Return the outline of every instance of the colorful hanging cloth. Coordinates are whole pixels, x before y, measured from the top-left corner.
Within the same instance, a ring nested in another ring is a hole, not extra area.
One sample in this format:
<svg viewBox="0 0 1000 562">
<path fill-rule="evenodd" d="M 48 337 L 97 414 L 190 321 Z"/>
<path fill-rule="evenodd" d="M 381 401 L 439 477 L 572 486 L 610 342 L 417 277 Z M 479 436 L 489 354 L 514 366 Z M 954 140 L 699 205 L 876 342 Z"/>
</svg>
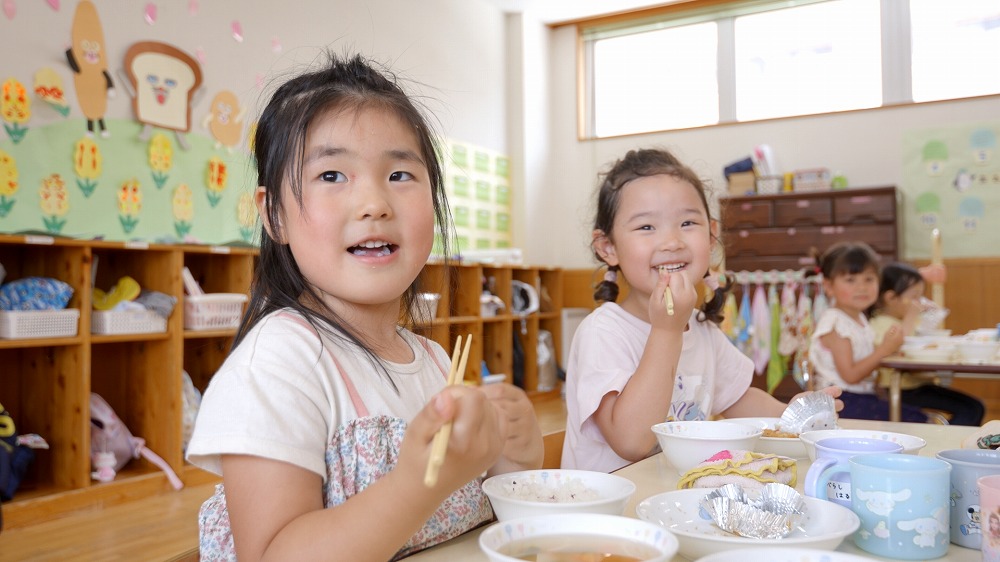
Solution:
<svg viewBox="0 0 1000 562">
<path fill-rule="evenodd" d="M 813 304 L 808 292 L 808 285 L 804 285 L 799 297 L 797 307 L 796 331 L 799 344 L 794 356 L 792 373 L 794 378 L 801 388 L 806 389 L 808 382 L 803 374 L 802 365 L 808 356 L 808 350 L 814 325 L 812 313 Z"/>
<path fill-rule="evenodd" d="M 762 285 L 757 285 L 754 293 L 751 307 L 752 327 L 753 337 L 751 347 L 752 353 L 751 357 L 755 363 L 755 372 L 763 374 L 770 359 L 770 349 L 771 317 L 765 290 Z"/>
<path fill-rule="evenodd" d="M 723 307 L 723 320 L 720 325 L 720 328 L 730 341 L 736 344 L 737 339 L 740 329 L 741 317 L 740 319 L 735 295 L 733 292 L 729 292 L 726 297 Z"/>
<path fill-rule="evenodd" d="M 767 365 L 767 388 L 769 393 L 773 393 L 774 390 L 785 376 L 786 370 L 783 358 L 779 351 L 779 343 L 782 331 L 781 324 L 781 301 L 775 284 L 770 284 L 768 291 L 768 308 L 770 319 L 770 332 L 769 359 Z"/>
<path fill-rule="evenodd" d="M 742 289 L 742 294 L 741 303 L 739 309 L 739 318 L 737 328 L 736 346 L 747 356 L 753 358 L 752 349 L 752 314 L 751 299 L 749 286 L 744 285 Z"/>
<path fill-rule="evenodd" d="M 799 346 L 798 334 L 796 329 L 797 323 L 797 313 L 796 290 L 797 285 L 793 282 L 786 283 L 781 291 L 780 304 L 780 334 L 778 344 L 778 352 L 782 355 L 785 360 L 793 355 Z"/>
</svg>

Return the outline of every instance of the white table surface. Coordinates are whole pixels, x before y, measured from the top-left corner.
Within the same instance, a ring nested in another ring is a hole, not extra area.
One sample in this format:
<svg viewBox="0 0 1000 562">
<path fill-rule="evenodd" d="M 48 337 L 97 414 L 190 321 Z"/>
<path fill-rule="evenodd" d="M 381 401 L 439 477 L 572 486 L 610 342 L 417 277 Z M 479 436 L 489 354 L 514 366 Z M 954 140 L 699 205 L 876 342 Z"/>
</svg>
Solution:
<svg viewBox="0 0 1000 562">
<path fill-rule="evenodd" d="M 962 439 L 974 431 L 974 427 L 840 419 L 839 426 L 849 429 L 877 429 L 919 436 L 927 441 L 927 445 L 919 455 L 932 457 L 940 450 L 958 448 Z M 637 487 L 636 493 L 625 509 L 625 516 L 635 517 L 635 506 L 645 498 L 664 492 L 675 490 L 679 477 L 675 469 L 669 464 L 661 453 L 621 469 L 615 473 L 633 481 Z M 488 527 L 484 526 L 429 549 L 415 554 L 405 560 L 426 562 L 481 561 L 487 562 L 489 558 L 478 548 L 478 535 Z M 978 562 L 982 560 L 980 551 L 966 548 L 951 544 L 946 556 L 936 560 L 960 562 Z M 874 560 L 892 560 L 874 556 L 856 547 L 849 535 L 836 550 L 869 557 Z M 797 488 L 801 492 L 806 473 L 811 463 L 807 459 L 797 461 Z M 672 562 L 683 562 L 687 560 L 678 554 Z"/>
</svg>

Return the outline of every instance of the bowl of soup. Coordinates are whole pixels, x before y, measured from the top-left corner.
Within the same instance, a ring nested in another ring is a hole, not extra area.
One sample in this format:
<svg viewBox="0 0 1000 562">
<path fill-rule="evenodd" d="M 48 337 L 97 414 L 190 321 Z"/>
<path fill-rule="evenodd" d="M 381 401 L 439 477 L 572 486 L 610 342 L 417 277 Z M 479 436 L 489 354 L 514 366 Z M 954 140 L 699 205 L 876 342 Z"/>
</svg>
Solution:
<svg viewBox="0 0 1000 562">
<path fill-rule="evenodd" d="M 482 489 L 487 496 L 499 521 L 529 516 L 562 513 L 598 513 L 614 515 L 622 515 L 628 500 L 635 494 L 636 486 L 629 480 L 617 475 L 594 471 L 562 469 L 540 469 L 511 472 L 491 477 L 483 482 Z"/>
<path fill-rule="evenodd" d="M 672 559 L 679 547 L 676 537 L 659 525 L 633 518 L 604 514 L 573 513 L 532 516 L 497 522 L 479 536 L 479 546 L 491 562 L 506 562 L 558 560 L 562 562 L 587 562 L 593 560 L 604 562 L 665 562 Z"/>
</svg>

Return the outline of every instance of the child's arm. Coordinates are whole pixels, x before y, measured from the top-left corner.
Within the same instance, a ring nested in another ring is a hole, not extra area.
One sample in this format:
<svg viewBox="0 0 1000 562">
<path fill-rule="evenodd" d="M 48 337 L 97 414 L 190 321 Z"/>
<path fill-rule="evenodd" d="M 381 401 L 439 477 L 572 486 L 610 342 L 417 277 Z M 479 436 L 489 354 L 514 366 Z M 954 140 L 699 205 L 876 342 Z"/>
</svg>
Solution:
<svg viewBox="0 0 1000 562">
<path fill-rule="evenodd" d="M 881 343 L 876 346 L 873 353 L 856 361 L 853 357 L 853 349 L 849 339 L 839 335 L 835 332 L 828 333 L 820 337 L 820 342 L 831 352 L 837 372 L 844 381 L 850 384 L 856 384 L 870 376 L 884 358 L 898 350 L 903 342 L 903 332 L 897 327 L 892 327 L 886 333 Z"/>
<path fill-rule="evenodd" d="M 488 398 L 498 413 L 501 430 L 501 434 L 505 436 L 503 452 L 498 462 L 489 470 L 488 475 L 500 474 L 507 472 L 541 468 L 544 451 L 541 432 L 535 414 L 534 407 L 523 390 L 508 384 L 489 384 L 478 388 Z"/>
<path fill-rule="evenodd" d="M 677 367 L 682 350 L 683 334 L 697 298 L 693 285 L 682 275 L 668 275 L 662 272 L 658 284 L 651 295 L 648 312 L 652 327 L 636 370 L 620 393 L 610 392 L 603 399 L 593 416 L 604 438 L 617 455 L 629 461 L 637 461 L 647 457 L 657 444 L 656 436 L 650 429 L 653 425 L 664 421 L 669 412 Z M 664 292 L 669 282 L 674 306 L 674 315 L 667 314 Z"/>
<path fill-rule="evenodd" d="M 438 507 L 452 492 L 475 478 L 497 461 L 503 447 L 499 417 L 486 396 L 474 389 L 454 385 L 439 393 L 411 422 L 404 437 L 397 465 L 392 471 L 339 506 L 323 509 L 323 482 L 318 474 L 284 462 L 243 455 L 223 455 L 222 460 L 227 505 L 238 556 L 241 560 L 299 560 L 329 558 L 357 561 L 390 559 L 430 517 Z M 454 419 L 446 457 L 440 469 L 438 483 L 434 488 L 424 487 L 423 478 L 435 432 L 449 419 Z"/>
<path fill-rule="evenodd" d="M 726 418 L 751 417 L 781 417 L 787 405 L 761 389 L 754 387 L 750 387 L 739 400 L 721 414 Z M 818 391 L 831 395 L 835 400 L 835 411 L 843 410 L 843 402 L 838 399 L 842 392 L 841 387 L 831 386 Z M 795 395 L 790 402 L 811 393 L 807 391 Z"/>
</svg>

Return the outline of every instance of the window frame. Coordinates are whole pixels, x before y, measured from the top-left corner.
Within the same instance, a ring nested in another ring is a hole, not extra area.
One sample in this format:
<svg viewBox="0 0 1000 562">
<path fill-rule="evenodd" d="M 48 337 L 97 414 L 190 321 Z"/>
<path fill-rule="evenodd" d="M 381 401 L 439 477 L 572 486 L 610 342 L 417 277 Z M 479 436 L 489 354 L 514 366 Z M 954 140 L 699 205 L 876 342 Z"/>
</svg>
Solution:
<svg viewBox="0 0 1000 562">
<path fill-rule="evenodd" d="M 902 106 L 999 96 L 1000 93 L 918 102 L 912 100 L 912 69 L 909 1 L 880 0 L 881 24 L 881 62 L 882 102 L 880 106 L 740 121 L 736 119 L 736 93 L 735 18 L 745 14 L 796 7 L 831 0 L 775 0 L 767 2 L 756 0 L 683 0 L 674 4 L 620 14 L 571 22 L 576 27 L 578 62 L 578 140 L 599 140 L 644 134 L 763 122 L 813 116 L 876 110 Z M 599 137 L 595 135 L 594 72 L 593 43 L 607 34 L 623 34 L 625 29 L 659 28 L 686 25 L 701 21 L 715 21 L 718 25 L 718 44 L 719 122 L 689 127 L 627 133 Z"/>
</svg>

